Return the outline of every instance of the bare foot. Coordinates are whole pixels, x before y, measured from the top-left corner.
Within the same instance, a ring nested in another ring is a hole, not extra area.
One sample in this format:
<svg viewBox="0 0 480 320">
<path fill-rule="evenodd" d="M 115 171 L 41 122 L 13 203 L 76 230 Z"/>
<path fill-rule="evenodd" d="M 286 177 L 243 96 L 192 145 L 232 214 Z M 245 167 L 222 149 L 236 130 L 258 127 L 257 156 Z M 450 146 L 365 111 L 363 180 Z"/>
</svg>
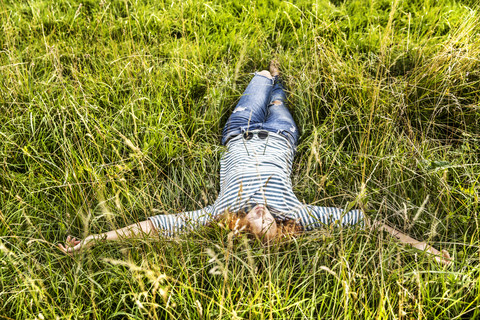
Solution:
<svg viewBox="0 0 480 320">
<path fill-rule="evenodd" d="M 272 77 L 278 77 L 280 75 L 280 71 L 279 68 L 280 64 L 279 64 L 278 60 L 274 59 L 270 61 L 269 70 Z"/>
</svg>

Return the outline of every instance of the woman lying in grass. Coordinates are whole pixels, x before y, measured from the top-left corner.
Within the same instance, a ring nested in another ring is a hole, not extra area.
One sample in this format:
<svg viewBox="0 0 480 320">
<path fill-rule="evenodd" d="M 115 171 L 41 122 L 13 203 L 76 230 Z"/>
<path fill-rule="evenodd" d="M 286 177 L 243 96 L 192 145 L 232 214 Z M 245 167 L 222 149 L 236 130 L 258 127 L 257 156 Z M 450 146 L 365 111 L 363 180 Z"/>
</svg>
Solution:
<svg viewBox="0 0 480 320">
<path fill-rule="evenodd" d="M 426 250 L 440 263 L 448 264 L 451 260 L 447 251 L 440 252 L 427 244 L 416 240 L 380 222 L 370 224 L 360 210 L 353 210 L 346 212 L 338 208 L 321 207 L 303 204 L 294 195 L 290 178 L 295 151 L 299 136 L 297 127 L 286 105 L 286 97 L 281 83 L 278 78 L 279 72 L 275 62 L 271 62 L 269 71 L 262 71 L 255 74 L 223 129 L 222 144 L 227 145 L 227 151 L 221 160 L 220 181 L 220 193 L 214 204 L 199 210 L 177 214 L 154 216 L 145 221 L 120 229 L 97 235 L 91 235 L 82 240 L 67 236 L 66 245 L 59 245 L 64 252 L 71 253 L 93 246 L 97 241 L 108 241 L 147 235 L 151 236 L 160 234 L 171 236 L 186 230 L 203 225 L 207 225 L 216 220 L 220 224 L 225 224 L 235 232 L 246 232 L 268 242 L 281 237 L 336 223 L 346 226 L 360 223 L 386 231 L 405 244 L 410 244 L 420 250 Z"/>
</svg>

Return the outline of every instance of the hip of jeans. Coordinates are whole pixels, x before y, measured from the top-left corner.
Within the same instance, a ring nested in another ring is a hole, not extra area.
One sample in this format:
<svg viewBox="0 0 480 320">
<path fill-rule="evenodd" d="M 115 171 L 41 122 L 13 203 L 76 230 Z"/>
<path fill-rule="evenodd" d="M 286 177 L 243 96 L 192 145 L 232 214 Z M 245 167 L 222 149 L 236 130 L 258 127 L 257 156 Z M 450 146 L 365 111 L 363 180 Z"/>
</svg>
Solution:
<svg viewBox="0 0 480 320">
<path fill-rule="evenodd" d="M 264 128 L 263 123 L 258 123 L 242 127 L 233 128 L 229 130 L 226 130 L 223 132 L 222 141 L 221 140 L 222 145 L 227 145 L 228 142 L 239 135 L 243 135 L 246 132 L 257 130 L 265 130 L 277 134 L 282 137 L 286 139 L 290 145 L 290 146 L 295 152 L 297 144 L 297 138 L 291 133 L 287 130 Z"/>
</svg>

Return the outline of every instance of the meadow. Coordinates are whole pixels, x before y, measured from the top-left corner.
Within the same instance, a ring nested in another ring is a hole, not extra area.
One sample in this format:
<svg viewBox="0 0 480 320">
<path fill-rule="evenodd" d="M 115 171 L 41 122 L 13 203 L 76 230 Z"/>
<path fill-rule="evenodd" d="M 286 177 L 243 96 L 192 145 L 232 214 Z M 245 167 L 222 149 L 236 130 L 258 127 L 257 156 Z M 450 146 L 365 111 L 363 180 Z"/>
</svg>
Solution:
<svg viewBox="0 0 480 320">
<path fill-rule="evenodd" d="M 476 1 L 444 0 L 301 0 L 297 1 L 111 0 L 0 0 L 0 319 L 480 319 L 480 9 Z M 426 253 L 400 244 L 383 232 L 370 232 L 359 227 L 343 229 L 333 226 L 270 247 L 242 236 L 234 238 L 226 229 L 206 228 L 174 238 L 140 239 L 101 244 L 74 257 L 63 254 L 56 246 L 69 235 L 84 237 L 144 220 L 151 215 L 195 210 L 215 201 L 219 188 L 219 161 L 225 148 L 220 145 L 221 130 L 254 71 L 266 69 L 272 56 L 279 59 L 289 97 L 289 106 L 301 132 L 292 178 L 298 200 L 321 206 L 363 209 L 370 218 L 379 219 L 420 240 L 449 251 L 455 261 L 449 266 L 438 265 Z"/>
</svg>

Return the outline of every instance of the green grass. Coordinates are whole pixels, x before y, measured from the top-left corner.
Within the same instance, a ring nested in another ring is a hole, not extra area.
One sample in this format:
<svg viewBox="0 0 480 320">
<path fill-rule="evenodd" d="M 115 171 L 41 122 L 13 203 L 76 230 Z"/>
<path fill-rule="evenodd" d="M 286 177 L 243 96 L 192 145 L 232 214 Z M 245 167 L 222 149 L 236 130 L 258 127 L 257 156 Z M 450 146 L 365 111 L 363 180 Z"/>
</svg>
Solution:
<svg viewBox="0 0 480 320">
<path fill-rule="evenodd" d="M 0 319 L 189 319 L 311 319 L 366 318 L 391 319 L 476 319 L 480 317 L 479 243 L 480 149 L 480 14 L 474 1 L 420 0 L 216 1 L 87 0 L 82 1 L 0 0 Z M 383 218 L 412 236 L 449 251 L 456 260 L 452 267 L 439 266 L 423 253 L 400 245 L 384 234 L 368 232 L 357 228 L 322 230 L 272 248 L 244 239 L 233 239 L 223 230 L 202 230 L 176 239 L 140 240 L 98 245 L 91 251 L 72 259 L 55 248 L 69 234 L 81 237 L 140 221 L 151 215 L 197 209 L 215 200 L 219 189 L 219 160 L 224 149 L 219 144 L 222 127 L 254 71 L 265 69 L 273 55 L 279 56 L 289 94 L 289 105 L 302 133 L 292 177 L 299 200 L 318 205 L 363 208 L 371 218 Z"/>
</svg>

